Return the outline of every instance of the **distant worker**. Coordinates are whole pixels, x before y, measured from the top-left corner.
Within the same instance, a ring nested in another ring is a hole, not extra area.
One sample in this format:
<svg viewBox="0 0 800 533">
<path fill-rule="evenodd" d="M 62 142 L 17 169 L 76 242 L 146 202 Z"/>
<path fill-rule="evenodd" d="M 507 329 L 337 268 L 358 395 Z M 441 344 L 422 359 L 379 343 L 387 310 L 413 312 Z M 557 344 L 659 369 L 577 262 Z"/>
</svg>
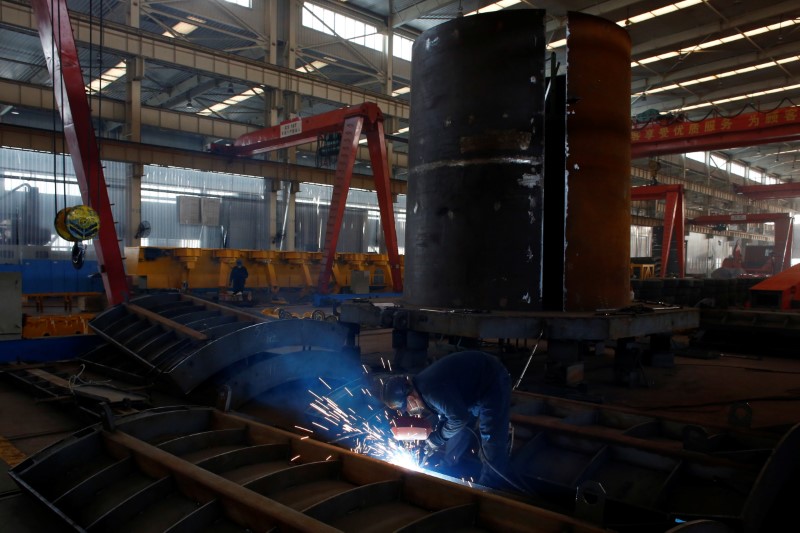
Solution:
<svg viewBox="0 0 800 533">
<path fill-rule="evenodd" d="M 248 277 L 248 271 L 240 259 L 237 259 L 235 267 L 230 271 L 229 282 L 231 289 L 234 294 L 243 292 L 246 280 Z"/>
<path fill-rule="evenodd" d="M 413 376 L 395 375 L 383 381 L 382 400 L 389 408 L 419 414 L 423 408 L 439 416 L 439 425 L 430 435 L 424 445 L 426 458 L 430 457 L 465 428 L 469 431 L 477 418 L 478 424 L 482 468 L 478 483 L 487 486 L 503 485 L 509 455 L 508 436 L 509 432 L 511 380 L 509 373 L 497 357 L 478 351 L 464 351 L 445 356 Z"/>
</svg>

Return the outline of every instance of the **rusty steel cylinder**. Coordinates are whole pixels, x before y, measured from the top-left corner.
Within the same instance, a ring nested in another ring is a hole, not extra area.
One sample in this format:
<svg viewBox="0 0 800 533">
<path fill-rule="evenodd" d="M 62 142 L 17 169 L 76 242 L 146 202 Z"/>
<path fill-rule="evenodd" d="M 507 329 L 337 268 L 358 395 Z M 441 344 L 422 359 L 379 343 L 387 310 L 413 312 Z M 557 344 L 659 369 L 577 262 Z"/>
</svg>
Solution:
<svg viewBox="0 0 800 533">
<path fill-rule="evenodd" d="M 541 303 L 542 179 L 544 76 L 545 48 L 543 10 L 523 10 L 497 12 L 455 19 L 426 31 L 415 40 L 412 55 L 412 84 L 404 300 L 413 306 L 499 310 L 539 310 Z"/>
<path fill-rule="evenodd" d="M 630 304 L 630 159 L 630 68 L 631 42 L 627 32 L 612 22 L 589 15 L 571 12 L 568 16 L 567 60 L 567 135 L 565 148 L 567 152 L 565 175 L 567 196 L 566 203 L 564 278 L 566 311 L 590 311 L 600 308 L 618 307 Z"/>
</svg>

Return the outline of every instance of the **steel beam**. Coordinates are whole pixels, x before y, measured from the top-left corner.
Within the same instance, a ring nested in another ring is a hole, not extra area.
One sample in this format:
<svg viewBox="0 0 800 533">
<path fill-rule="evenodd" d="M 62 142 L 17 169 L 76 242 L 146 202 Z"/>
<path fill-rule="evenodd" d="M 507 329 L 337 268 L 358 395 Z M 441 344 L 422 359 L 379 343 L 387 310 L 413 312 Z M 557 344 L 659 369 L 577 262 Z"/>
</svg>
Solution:
<svg viewBox="0 0 800 533">
<path fill-rule="evenodd" d="M 649 53 L 653 50 L 668 48 L 673 48 L 687 42 L 695 42 L 706 38 L 710 35 L 718 34 L 730 30 L 738 31 L 738 26 L 749 26 L 758 21 L 769 20 L 769 23 L 774 23 L 776 18 L 783 16 L 788 12 L 795 12 L 797 5 L 795 0 L 790 0 L 775 4 L 764 3 L 757 6 L 761 9 L 747 10 L 744 15 L 726 20 L 724 19 L 701 26 L 693 26 L 687 30 L 679 32 L 670 32 L 666 36 L 655 39 L 649 39 L 632 48 L 632 55 L 636 57 Z"/>
<path fill-rule="evenodd" d="M 792 141 L 800 139 L 800 106 L 789 106 L 766 112 L 757 111 L 732 117 L 714 117 L 698 122 L 686 122 L 678 121 L 671 123 L 654 122 L 642 128 L 634 128 L 631 135 L 631 154 L 633 159 L 650 156 L 697 151 L 705 151 L 761 144 Z"/>
<path fill-rule="evenodd" d="M 141 31 L 107 20 L 104 24 L 103 44 L 107 51 L 128 57 L 137 56 L 148 57 L 151 61 L 177 65 L 215 77 L 236 79 L 250 85 L 271 87 L 283 91 L 295 92 L 300 95 L 325 100 L 343 105 L 357 105 L 365 101 L 376 102 L 387 115 L 408 120 L 410 113 L 408 103 L 388 96 L 359 89 L 341 83 L 317 79 L 290 69 L 234 55 L 222 55 L 217 51 L 193 45 L 187 42 Z M 0 0 L 0 23 L 32 30 L 37 28 L 32 9 L 26 5 L 4 0 Z M 81 43 L 90 43 L 90 33 L 98 31 L 91 23 L 88 16 L 78 13 L 71 13 L 75 40 Z"/>
<path fill-rule="evenodd" d="M 333 185 L 333 176 L 329 170 L 312 167 L 245 158 L 232 158 L 221 155 L 139 143 L 134 143 L 115 140 L 104 140 L 100 149 L 102 160 L 179 167 L 214 172 L 232 173 L 261 178 L 266 177 L 271 179 Z M 10 147 L 48 152 L 52 151 L 53 133 L 49 131 L 16 126 L 0 123 L 0 145 Z M 372 191 L 375 187 L 373 177 L 359 174 L 352 177 L 352 187 Z M 407 181 L 391 179 L 389 186 L 392 194 L 406 194 Z"/>
<path fill-rule="evenodd" d="M 99 269 L 102 277 L 107 298 L 110 305 L 115 305 L 126 300 L 129 294 L 124 268 L 98 147 L 85 90 L 83 76 L 68 14 L 66 0 L 31 0 L 38 23 L 38 30 L 47 64 L 52 77 L 55 97 L 63 123 L 63 131 L 71 156 L 83 203 L 94 208 L 100 217 L 100 226 L 95 246 Z"/>
<path fill-rule="evenodd" d="M 800 197 L 800 183 L 782 183 L 770 185 L 753 185 L 747 186 L 733 185 L 736 194 L 744 195 L 748 198 L 761 200 L 772 199 L 788 199 Z"/>
</svg>

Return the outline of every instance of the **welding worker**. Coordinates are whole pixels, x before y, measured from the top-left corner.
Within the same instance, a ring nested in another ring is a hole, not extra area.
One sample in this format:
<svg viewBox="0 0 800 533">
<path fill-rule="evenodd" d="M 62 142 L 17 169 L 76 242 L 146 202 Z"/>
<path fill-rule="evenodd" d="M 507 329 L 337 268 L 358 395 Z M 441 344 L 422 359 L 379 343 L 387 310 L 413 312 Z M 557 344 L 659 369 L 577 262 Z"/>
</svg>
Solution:
<svg viewBox="0 0 800 533">
<path fill-rule="evenodd" d="M 248 277 L 248 270 L 242 263 L 241 259 L 237 259 L 234 268 L 232 268 L 229 277 L 229 282 L 231 289 L 234 294 L 243 292 L 246 280 Z"/>
<path fill-rule="evenodd" d="M 507 370 L 497 357 L 481 351 L 464 351 L 450 354 L 440 359 L 413 376 L 396 375 L 384 380 L 382 391 L 382 400 L 389 408 L 407 412 L 412 415 L 421 413 L 424 408 L 439 416 L 439 424 L 424 443 L 424 451 L 426 459 L 445 446 L 448 441 L 462 431 L 469 431 L 476 418 L 478 422 L 480 449 L 482 468 L 478 483 L 485 486 L 503 485 L 509 452 L 508 440 L 510 417 L 511 378 Z"/>
</svg>

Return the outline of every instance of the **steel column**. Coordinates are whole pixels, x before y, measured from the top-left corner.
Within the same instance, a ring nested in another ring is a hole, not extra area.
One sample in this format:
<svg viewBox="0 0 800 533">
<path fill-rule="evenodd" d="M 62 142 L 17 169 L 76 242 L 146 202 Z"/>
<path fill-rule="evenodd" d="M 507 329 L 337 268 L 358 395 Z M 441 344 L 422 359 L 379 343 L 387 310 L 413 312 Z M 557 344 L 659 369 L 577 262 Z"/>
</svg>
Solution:
<svg viewBox="0 0 800 533">
<path fill-rule="evenodd" d="M 335 181 L 330 205 L 323 250 L 323 265 L 319 275 L 318 284 L 318 291 L 322 294 L 328 294 L 330 278 L 341 226 L 343 219 L 352 173 L 364 120 L 363 116 L 356 116 L 345 119 L 335 174 Z M 383 205 L 380 209 L 383 213 Z"/>
<path fill-rule="evenodd" d="M 72 159 L 83 202 L 97 210 L 101 220 L 99 232 L 95 245 L 98 263 L 109 305 L 115 305 L 127 299 L 129 292 L 107 190 L 84 83 L 67 7 L 66 0 L 32 0 L 43 50 L 53 82 L 55 98 L 62 118 L 64 134 Z"/>
<path fill-rule="evenodd" d="M 382 122 L 377 122 L 374 128 L 367 132 L 367 139 L 380 213 L 381 223 L 383 228 L 391 275 L 392 277 L 391 284 L 395 292 L 403 292 L 401 269 L 393 207 L 390 185 L 390 171 L 388 163 L 386 142 L 383 142 L 384 130 Z"/>
</svg>

